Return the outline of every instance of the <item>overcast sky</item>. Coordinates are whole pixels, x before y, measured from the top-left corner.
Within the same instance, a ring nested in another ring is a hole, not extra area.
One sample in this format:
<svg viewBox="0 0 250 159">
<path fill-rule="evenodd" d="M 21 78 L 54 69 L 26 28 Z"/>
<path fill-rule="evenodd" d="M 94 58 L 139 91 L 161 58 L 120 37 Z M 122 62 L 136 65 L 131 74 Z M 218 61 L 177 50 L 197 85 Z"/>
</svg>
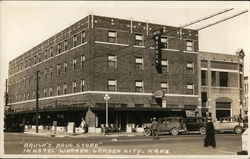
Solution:
<svg viewBox="0 0 250 159">
<path fill-rule="evenodd" d="M 122 1 L 118 2 L 96 2 L 98 1 L 92 2 L 91 1 L 83 2 L 76 1 L 70 2 L 65 1 L 57 2 L 45 1 L 47 2 L 21 2 L 7 1 L 1 2 L 0 15 L 0 30 L 0 50 L 0 63 L 1 61 L 0 70 L 0 94 L 0 106 L 3 102 L 4 79 L 8 78 L 8 62 L 50 37 L 83 18 L 92 12 L 97 15 L 128 19 L 132 18 L 139 21 L 147 21 L 167 25 L 179 26 L 215 13 L 222 10 L 230 8 L 235 8 L 234 10 L 212 19 L 201 23 L 197 25 L 190 26 L 191 29 L 198 29 L 198 28 L 249 8 L 249 2 L 177 2 L 164 2 L 160 1 L 150 2 L 144 2 L 140 1 L 136 2 L 126 2 Z M 243 48 L 247 57 L 245 59 L 246 67 L 249 68 L 249 17 L 249 13 L 246 13 L 230 20 L 216 25 L 203 30 L 199 31 L 199 47 L 200 51 L 205 51 L 228 54 L 234 54 L 238 49 Z"/>
</svg>

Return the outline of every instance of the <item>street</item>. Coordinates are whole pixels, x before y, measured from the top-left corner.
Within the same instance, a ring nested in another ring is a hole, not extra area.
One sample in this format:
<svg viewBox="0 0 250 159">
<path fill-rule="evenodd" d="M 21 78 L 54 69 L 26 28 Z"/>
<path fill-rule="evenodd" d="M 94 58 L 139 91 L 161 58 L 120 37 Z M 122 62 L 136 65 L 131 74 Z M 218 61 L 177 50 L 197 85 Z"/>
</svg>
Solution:
<svg viewBox="0 0 250 159">
<path fill-rule="evenodd" d="M 5 133 L 4 138 L 5 143 L 4 148 L 5 154 L 56 154 L 67 155 L 71 154 L 86 155 L 86 154 L 91 155 L 236 155 L 237 151 L 241 151 L 241 135 L 231 134 L 216 134 L 216 142 L 217 146 L 216 148 L 208 147 L 203 147 L 203 143 L 204 135 L 192 134 L 174 136 L 170 135 L 160 136 L 160 140 L 152 140 L 152 137 L 140 136 L 121 136 L 117 137 L 105 136 L 79 137 L 51 137 L 41 136 L 19 133 Z"/>
</svg>

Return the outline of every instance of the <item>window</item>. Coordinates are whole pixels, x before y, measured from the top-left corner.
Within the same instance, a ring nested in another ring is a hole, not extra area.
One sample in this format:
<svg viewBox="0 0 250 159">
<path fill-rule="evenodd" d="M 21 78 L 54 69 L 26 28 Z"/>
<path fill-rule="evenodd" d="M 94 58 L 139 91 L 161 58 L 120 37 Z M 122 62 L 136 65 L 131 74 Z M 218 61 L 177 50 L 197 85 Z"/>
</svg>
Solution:
<svg viewBox="0 0 250 159">
<path fill-rule="evenodd" d="M 38 63 L 37 62 L 37 58 L 38 57 L 34 56 L 34 64 Z M 20 67 L 19 67 L 20 69 L 22 68 Z"/>
<path fill-rule="evenodd" d="M 60 54 L 61 52 L 61 44 L 60 42 L 57 46 L 57 53 Z"/>
<path fill-rule="evenodd" d="M 166 82 L 162 82 L 161 85 L 161 90 L 165 92 L 163 93 L 168 93 L 168 83 Z"/>
<path fill-rule="evenodd" d="M 67 84 L 65 82 L 63 85 L 63 94 L 67 94 Z"/>
<path fill-rule="evenodd" d="M 57 75 L 60 75 L 60 66 L 62 65 L 58 64 L 57 67 Z"/>
<path fill-rule="evenodd" d="M 143 81 L 136 81 L 135 84 L 135 92 L 143 92 Z"/>
<path fill-rule="evenodd" d="M 189 51 L 194 51 L 193 45 L 193 41 L 191 40 L 186 40 L 186 50 Z"/>
<path fill-rule="evenodd" d="M 108 91 L 117 91 L 116 84 L 116 80 L 108 80 Z"/>
<path fill-rule="evenodd" d="M 66 39 L 64 42 L 64 51 L 67 51 L 68 49 L 68 43 Z"/>
<path fill-rule="evenodd" d="M 187 94 L 193 94 L 194 93 L 193 88 L 193 84 L 187 84 Z"/>
<path fill-rule="evenodd" d="M 223 87 L 228 87 L 228 72 L 219 72 L 219 76 L 220 86 Z"/>
<path fill-rule="evenodd" d="M 187 62 L 187 67 L 186 65 L 187 71 L 187 73 L 193 73 L 194 71 L 194 63 L 192 62 Z"/>
<path fill-rule="evenodd" d="M 27 99 L 30 100 L 30 92 L 27 92 Z"/>
<path fill-rule="evenodd" d="M 201 93 L 202 107 L 206 107 L 207 105 L 207 92 L 201 92 Z"/>
<path fill-rule="evenodd" d="M 52 87 L 49 87 L 49 96 L 52 96 Z"/>
<path fill-rule="evenodd" d="M 49 58 L 48 57 L 48 53 L 47 50 L 45 50 L 44 55 L 45 59 Z"/>
<path fill-rule="evenodd" d="M 212 86 L 216 86 L 216 71 L 212 71 L 211 74 L 211 84 Z"/>
<path fill-rule="evenodd" d="M 81 58 L 81 67 L 83 67 L 84 66 L 85 56 L 86 55 L 82 55 Z"/>
<path fill-rule="evenodd" d="M 53 71 L 52 65 L 49 70 L 50 70 L 50 76 L 52 79 Z"/>
<path fill-rule="evenodd" d="M 141 34 L 135 34 L 135 45 L 142 46 L 143 44 L 143 35 Z"/>
<path fill-rule="evenodd" d="M 41 54 L 38 54 L 38 63 L 42 62 L 41 61 Z"/>
<path fill-rule="evenodd" d="M 76 82 L 75 80 L 72 84 L 72 93 L 75 93 L 76 91 Z"/>
<path fill-rule="evenodd" d="M 108 31 L 108 42 L 115 43 L 117 42 L 117 32 L 115 31 Z"/>
<path fill-rule="evenodd" d="M 141 57 L 136 57 L 135 60 L 135 68 L 138 69 L 143 69 L 144 65 L 143 67 L 143 58 Z"/>
<path fill-rule="evenodd" d="M 84 91 L 84 87 L 85 83 L 84 79 L 81 79 L 81 91 Z"/>
<path fill-rule="evenodd" d="M 46 80 L 47 76 L 47 68 L 45 68 L 44 71 L 44 77 Z"/>
<path fill-rule="evenodd" d="M 67 70 L 67 62 L 64 62 L 64 72 L 68 71 Z"/>
<path fill-rule="evenodd" d="M 85 31 L 82 31 L 81 34 L 81 43 L 84 43 L 85 41 Z"/>
<path fill-rule="evenodd" d="M 201 71 L 201 84 L 202 86 L 206 86 L 207 84 L 207 74 L 206 76 L 207 72 L 208 71 L 202 70 Z"/>
<path fill-rule="evenodd" d="M 108 67 L 117 67 L 117 56 L 115 55 L 109 55 L 108 58 Z"/>
<path fill-rule="evenodd" d="M 162 48 L 163 48 L 167 49 L 168 47 L 168 38 L 166 37 L 161 37 Z"/>
<path fill-rule="evenodd" d="M 44 88 L 44 97 L 47 97 L 47 88 Z"/>
<path fill-rule="evenodd" d="M 28 60 L 28 67 L 30 67 L 30 57 Z"/>
<path fill-rule="evenodd" d="M 76 47 L 77 45 L 77 35 L 74 35 L 73 38 L 73 47 Z"/>
<path fill-rule="evenodd" d="M 60 95 L 60 85 L 57 85 L 57 95 Z"/>
<path fill-rule="evenodd" d="M 168 60 L 163 59 L 161 62 L 162 67 L 166 69 L 168 69 Z"/>
<path fill-rule="evenodd" d="M 36 97 L 36 93 L 37 92 L 33 91 L 33 99 L 37 98 Z"/>
<path fill-rule="evenodd" d="M 76 68 L 76 61 L 77 63 L 76 58 L 74 58 L 73 61 L 73 70 L 77 69 Z"/>
<path fill-rule="evenodd" d="M 50 50 L 50 57 L 53 57 L 53 47 L 51 47 Z"/>
</svg>

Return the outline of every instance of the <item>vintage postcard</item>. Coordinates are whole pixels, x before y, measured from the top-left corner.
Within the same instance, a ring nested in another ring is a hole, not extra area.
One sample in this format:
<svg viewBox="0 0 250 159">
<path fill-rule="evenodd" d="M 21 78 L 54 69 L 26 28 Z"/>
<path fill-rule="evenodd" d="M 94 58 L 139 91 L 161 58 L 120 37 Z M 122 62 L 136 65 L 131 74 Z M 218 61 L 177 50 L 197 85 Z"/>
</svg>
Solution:
<svg viewBox="0 0 250 159">
<path fill-rule="evenodd" d="M 199 2 L 129 1 L 121 1 L 117 2 L 107 1 L 45 1 L 2 1 L 0 5 L 1 77 L 1 157 L 10 158 L 148 158 L 248 158 L 248 110 L 249 41 L 249 2 Z"/>
</svg>

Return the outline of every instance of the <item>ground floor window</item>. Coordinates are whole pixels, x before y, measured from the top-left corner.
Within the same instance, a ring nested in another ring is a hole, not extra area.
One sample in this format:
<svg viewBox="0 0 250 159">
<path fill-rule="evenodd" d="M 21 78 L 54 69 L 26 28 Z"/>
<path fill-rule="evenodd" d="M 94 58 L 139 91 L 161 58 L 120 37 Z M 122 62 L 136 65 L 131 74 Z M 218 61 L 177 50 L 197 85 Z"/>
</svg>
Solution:
<svg viewBox="0 0 250 159">
<path fill-rule="evenodd" d="M 231 115 L 231 103 L 229 102 L 216 102 L 216 118 L 218 119 L 224 117 L 230 117 Z"/>
</svg>

